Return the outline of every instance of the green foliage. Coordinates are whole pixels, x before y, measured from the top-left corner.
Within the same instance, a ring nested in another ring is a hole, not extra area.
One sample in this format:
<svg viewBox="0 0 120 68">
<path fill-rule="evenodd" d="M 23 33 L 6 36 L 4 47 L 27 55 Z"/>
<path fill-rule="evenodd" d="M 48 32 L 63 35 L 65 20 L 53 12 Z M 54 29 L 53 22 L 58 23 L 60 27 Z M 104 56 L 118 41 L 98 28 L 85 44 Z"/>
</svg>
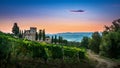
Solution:
<svg viewBox="0 0 120 68">
<path fill-rule="evenodd" d="M 35 36 L 35 40 L 38 40 L 38 33 L 36 32 Z"/>
<path fill-rule="evenodd" d="M 53 59 L 59 58 L 57 59 L 62 59 L 63 57 L 62 47 L 55 45 L 53 46 L 52 46 L 50 50 L 51 50 L 52 56 Z"/>
<path fill-rule="evenodd" d="M 72 46 L 80 47 L 80 42 L 70 41 L 69 42 L 68 40 L 67 45 Z"/>
<path fill-rule="evenodd" d="M 39 40 L 42 40 L 42 30 L 39 30 Z"/>
<path fill-rule="evenodd" d="M 48 57 L 47 58 L 47 54 L 44 47 L 42 46 L 34 46 L 32 52 L 33 50 L 33 58 L 42 58 L 46 61 Z"/>
<path fill-rule="evenodd" d="M 54 43 L 54 39 L 52 35 L 51 43 Z"/>
<path fill-rule="evenodd" d="M 59 35 L 58 42 L 60 44 L 61 44 L 63 40 L 64 39 L 60 36 Z"/>
<path fill-rule="evenodd" d="M 54 43 L 56 44 L 57 42 L 57 35 L 55 35 Z"/>
<path fill-rule="evenodd" d="M 43 41 L 45 41 L 46 37 L 45 32 L 45 28 L 43 31 L 42 37 L 43 35 Z"/>
<path fill-rule="evenodd" d="M 85 57 L 85 51 L 82 50 L 82 49 L 75 47 L 64 46 L 52 44 L 48 44 L 44 42 L 40 42 L 30 41 L 25 39 L 21 39 L 15 38 L 14 37 L 7 34 L 5 34 L 1 32 L 0 33 L 0 59 L 5 59 L 5 61 L 8 57 L 12 57 L 10 59 L 14 58 L 23 59 L 25 58 L 23 57 L 31 58 L 35 59 L 36 58 L 44 59 L 45 63 L 49 58 L 58 59 L 62 59 L 64 57 L 74 58 L 78 58 L 79 57 L 81 59 Z"/>
<path fill-rule="evenodd" d="M 88 48 L 89 40 L 89 38 L 87 37 L 83 37 L 83 38 L 80 45 L 82 47 Z"/>
<path fill-rule="evenodd" d="M 76 57 L 77 55 L 77 51 L 71 48 L 65 47 L 64 48 L 64 56 L 69 57 Z"/>
<path fill-rule="evenodd" d="M 101 55 L 102 55 L 112 58 L 120 58 L 120 50 L 119 52 L 120 48 L 120 38 L 119 40 L 120 36 L 120 33 L 116 32 L 109 32 L 107 35 L 103 36 L 101 46 L 100 45 L 101 53 L 100 51 Z"/>
<path fill-rule="evenodd" d="M 120 36 L 120 19 L 115 20 L 113 21 L 111 26 L 107 27 L 109 26 L 105 26 L 106 29 L 105 30 L 103 33 L 102 42 L 100 46 L 100 54 L 107 57 L 112 58 L 120 58 L 120 38 L 119 40 Z"/>
<path fill-rule="evenodd" d="M 8 56 L 11 51 L 10 49 L 11 45 L 9 41 L 8 43 L 8 38 L 7 37 L 3 38 L 5 37 L 0 35 L 0 60 L 3 59 L 7 59 Z M 6 45 L 7 44 L 9 45 Z"/>
<path fill-rule="evenodd" d="M 62 40 L 62 44 L 64 45 L 67 45 L 68 43 L 68 41 L 66 40 Z"/>
<path fill-rule="evenodd" d="M 56 34 L 54 37 L 52 35 L 51 43 L 63 45 L 68 45 L 68 41 L 62 38 L 60 35 L 58 38 Z"/>
<path fill-rule="evenodd" d="M 64 49 L 64 56 L 70 58 L 70 57 L 73 58 L 78 58 L 79 56 L 79 59 L 84 59 L 85 57 L 85 50 L 81 48 L 82 49 L 74 47 L 69 47 L 65 46 L 63 47 Z"/>
<path fill-rule="evenodd" d="M 19 38 L 23 38 L 23 34 L 20 29 L 19 34 Z"/>
<path fill-rule="evenodd" d="M 89 48 L 95 52 L 95 53 L 99 53 L 100 49 L 99 46 L 100 48 L 101 38 L 101 37 L 99 33 L 98 32 L 94 32 L 92 35 L 92 37 L 89 41 Z"/>
<path fill-rule="evenodd" d="M 16 35 L 20 34 L 19 33 L 19 28 L 17 24 L 18 23 L 14 23 L 14 25 L 12 29 L 12 32 Z"/>
</svg>

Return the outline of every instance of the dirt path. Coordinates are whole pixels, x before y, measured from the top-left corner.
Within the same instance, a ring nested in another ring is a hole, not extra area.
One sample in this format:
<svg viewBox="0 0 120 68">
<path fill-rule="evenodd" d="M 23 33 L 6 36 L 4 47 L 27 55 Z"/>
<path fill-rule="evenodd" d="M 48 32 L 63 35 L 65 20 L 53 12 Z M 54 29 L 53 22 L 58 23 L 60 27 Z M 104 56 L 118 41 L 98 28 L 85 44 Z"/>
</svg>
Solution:
<svg viewBox="0 0 120 68">
<path fill-rule="evenodd" d="M 107 59 L 102 58 L 98 55 L 95 54 L 89 50 L 87 52 L 90 59 L 95 60 L 93 61 L 97 62 L 96 68 L 115 68 L 120 68 L 120 67 L 118 67 L 118 64 L 117 63 Z"/>
</svg>

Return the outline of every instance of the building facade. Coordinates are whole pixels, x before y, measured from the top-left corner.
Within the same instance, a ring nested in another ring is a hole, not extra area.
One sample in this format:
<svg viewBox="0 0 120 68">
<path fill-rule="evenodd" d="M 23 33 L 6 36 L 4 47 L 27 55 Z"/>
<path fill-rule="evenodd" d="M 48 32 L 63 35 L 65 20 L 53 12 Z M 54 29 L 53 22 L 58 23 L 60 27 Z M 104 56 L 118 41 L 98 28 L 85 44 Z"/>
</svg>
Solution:
<svg viewBox="0 0 120 68">
<path fill-rule="evenodd" d="M 29 40 L 35 41 L 36 39 L 35 40 L 36 36 L 37 28 L 35 27 L 30 27 L 30 30 L 25 30 L 24 33 L 24 38 L 28 39 Z"/>
<path fill-rule="evenodd" d="M 36 39 L 37 28 L 35 27 L 30 27 L 30 30 L 25 30 L 23 36 L 25 38 L 32 41 L 36 41 L 42 42 L 51 43 L 51 38 L 50 37 L 46 37 L 45 40 L 46 41 L 43 41 L 43 37 L 42 36 L 40 41 L 38 37 L 37 41 Z"/>
</svg>

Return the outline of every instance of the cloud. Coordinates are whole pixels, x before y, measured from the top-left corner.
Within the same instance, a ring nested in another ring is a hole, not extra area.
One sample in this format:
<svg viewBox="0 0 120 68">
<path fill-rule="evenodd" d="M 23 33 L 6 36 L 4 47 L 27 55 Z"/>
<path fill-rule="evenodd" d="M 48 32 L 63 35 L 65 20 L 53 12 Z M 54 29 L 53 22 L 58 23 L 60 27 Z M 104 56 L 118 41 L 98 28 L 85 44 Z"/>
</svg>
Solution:
<svg viewBox="0 0 120 68">
<path fill-rule="evenodd" d="M 86 12 L 83 10 L 70 10 L 70 12 Z"/>
</svg>

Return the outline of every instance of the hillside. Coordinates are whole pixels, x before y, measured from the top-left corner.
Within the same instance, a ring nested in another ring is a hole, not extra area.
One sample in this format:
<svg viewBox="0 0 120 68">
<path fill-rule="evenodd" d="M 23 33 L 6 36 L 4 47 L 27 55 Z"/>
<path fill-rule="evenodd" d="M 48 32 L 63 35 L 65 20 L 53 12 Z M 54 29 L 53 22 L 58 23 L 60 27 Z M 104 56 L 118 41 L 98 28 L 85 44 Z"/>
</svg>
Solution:
<svg viewBox="0 0 120 68">
<path fill-rule="evenodd" d="M 42 67 L 43 68 L 51 68 L 49 67 L 54 68 L 52 67 L 57 68 L 64 68 L 62 67 L 71 68 L 80 68 L 78 67 L 87 68 L 93 68 L 93 66 L 92 66 L 87 58 L 86 54 L 86 50 L 83 48 L 73 47 L 58 45 L 52 44 L 48 44 L 44 42 L 28 41 L 30 40 L 16 38 L 9 34 L 7 34 L 0 32 L 0 66 L 1 66 L 0 68 L 14 68 L 12 67 L 16 68 L 20 67 L 25 68 L 34 68 L 32 67 L 38 68 Z"/>
</svg>

